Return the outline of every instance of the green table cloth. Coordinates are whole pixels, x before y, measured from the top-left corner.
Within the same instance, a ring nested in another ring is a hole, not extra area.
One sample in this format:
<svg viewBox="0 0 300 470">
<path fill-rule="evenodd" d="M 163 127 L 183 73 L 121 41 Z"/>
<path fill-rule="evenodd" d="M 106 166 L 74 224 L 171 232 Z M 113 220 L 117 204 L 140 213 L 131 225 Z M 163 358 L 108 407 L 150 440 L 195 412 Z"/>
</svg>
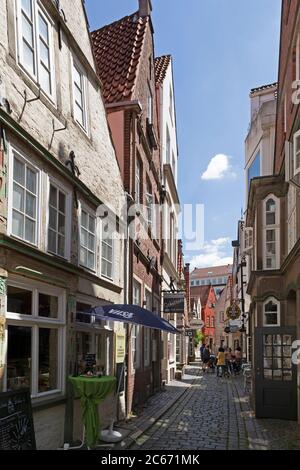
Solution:
<svg viewBox="0 0 300 470">
<path fill-rule="evenodd" d="M 97 405 L 105 399 L 111 392 L 115 392 L 116 386 L 116 378 L 114 377 L 107 376 L 99 378 L 95 377 L 83 377 L 79 376 L 77 377 L 69 377 L 70 382 L 72 383 L 75 397 L 80 398 L 83 424 L 85 428 L 86 442 L 87 446 L 91 448 L 95 447 L 99 438 L 100 423 Z"/>
</svg>

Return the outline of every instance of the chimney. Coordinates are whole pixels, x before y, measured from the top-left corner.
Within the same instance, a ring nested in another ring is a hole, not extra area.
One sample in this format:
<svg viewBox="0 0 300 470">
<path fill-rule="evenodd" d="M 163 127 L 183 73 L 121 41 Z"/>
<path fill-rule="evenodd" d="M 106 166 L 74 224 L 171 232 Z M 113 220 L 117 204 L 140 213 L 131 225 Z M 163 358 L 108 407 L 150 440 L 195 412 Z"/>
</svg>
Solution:
<svg viewBox="0 0 300 470">
<path fill-rule="evenodd" d="M 152 5 L 151 0 L 139 0 L 139 16 L 142 17 L 150 16 L 152 11 Z"/>
</svg>

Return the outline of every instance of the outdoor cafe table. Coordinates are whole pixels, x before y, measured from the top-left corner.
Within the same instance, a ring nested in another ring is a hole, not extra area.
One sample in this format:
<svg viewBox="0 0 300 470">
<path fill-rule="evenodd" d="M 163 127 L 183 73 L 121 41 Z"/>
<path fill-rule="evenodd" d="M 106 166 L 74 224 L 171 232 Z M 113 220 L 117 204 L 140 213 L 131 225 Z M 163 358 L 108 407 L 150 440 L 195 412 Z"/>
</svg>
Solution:
<svg viewBox="0 0 300 470">
<path fill-rule="evenodd" d="M 116 377 L 107 376 L 99 378 L 97 377 L 91 377 L 80 376 L 76 377 L 68 377 L 73 386 L 74 394 L 75 398 L 80 398 L 82 413 L 82 419 L 85 430 L 86 439 L 86 443 L 89 448 L 94 448 L 96 445 L 99 438 L 100 424 L 98 410 L 98 406 L 111 392 L 115 392 L 116 386 Z"/>
</svg>

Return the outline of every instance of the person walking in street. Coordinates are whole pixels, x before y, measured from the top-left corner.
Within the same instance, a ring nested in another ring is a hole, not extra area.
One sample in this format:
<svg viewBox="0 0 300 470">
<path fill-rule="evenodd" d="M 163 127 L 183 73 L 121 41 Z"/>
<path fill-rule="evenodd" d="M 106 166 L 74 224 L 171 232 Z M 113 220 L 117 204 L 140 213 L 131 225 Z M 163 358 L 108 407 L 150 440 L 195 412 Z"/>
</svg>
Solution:
<svg viewBox="0 0 300 470">
<path fill-rule="evenodd" d="M 200 349 L 201 362 L 202 361 L 203 363 L 203 355 L 205 348 L 205 344 L 203 343 Z"/>
<path fill-rule="evenodd" d="M 240 374 L 239 373 L 241 369 L 242 356 L 241 347 L 237 346 L 234 353 L 235 354 L 236 370 L 236 374 Z"/>
<path fill-rule="evenodd" d="M 225 351 L 223 347 L 220 347 L 218 351 L 217 360 L 217 377 L 221 377 L 225 374 L 226 366 Z"/>
<path fill-rule="evenodd" d="M 203 372 L 205 372 L 208 368 L 211 354 L 210 350 L 209 345 L 206 345 L 204 350 L 203 353 Z"/>
</svg>

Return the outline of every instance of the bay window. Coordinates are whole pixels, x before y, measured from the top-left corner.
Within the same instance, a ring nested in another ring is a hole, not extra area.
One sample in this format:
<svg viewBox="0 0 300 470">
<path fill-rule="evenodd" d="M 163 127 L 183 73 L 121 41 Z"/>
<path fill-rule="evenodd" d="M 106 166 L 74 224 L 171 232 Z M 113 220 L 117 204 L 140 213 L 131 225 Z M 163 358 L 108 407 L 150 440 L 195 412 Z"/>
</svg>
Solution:
<svg viewBox="0 0 300 470">
<path fill-rule="evenodd" d="M 12 235 L 33 245 L 38 245 L 38 220 L 39 198 L 39 171 L 35 168 L 17 152 L 13 150 L 10 162 L 11 170 L 12 175 L 10 179 L 11 183 L 10 198 L 11 199 L 9 212 L 10 224 L 10 231 Z"/>
<path fill-rule="evenodd" d="M 54 72 L 53 49 L 53 27 L 52 23 L 44 11 L 36 0 L 17 0 L 17 20 L 18 42 L 18 49 L 19 63 L 41 87 L 41 88 L 48 96 L 53 97 L 54 93 Z"/>
<path fill-rule="evenodd" d="M 9 281 L 7 289 L 7 361 L 5 386 L 6 390 L 15 390 L 25 387 L 29 387 L 33 398 L 41 397 L 50 394 L 62 393 L 64 389 L 63 379 L 64 367 L 64 354 L 63 356 L 65 329 L 65 295 L 63 290 L 36 283 L 30 285 L 17 281 Z"/>
</svg>

